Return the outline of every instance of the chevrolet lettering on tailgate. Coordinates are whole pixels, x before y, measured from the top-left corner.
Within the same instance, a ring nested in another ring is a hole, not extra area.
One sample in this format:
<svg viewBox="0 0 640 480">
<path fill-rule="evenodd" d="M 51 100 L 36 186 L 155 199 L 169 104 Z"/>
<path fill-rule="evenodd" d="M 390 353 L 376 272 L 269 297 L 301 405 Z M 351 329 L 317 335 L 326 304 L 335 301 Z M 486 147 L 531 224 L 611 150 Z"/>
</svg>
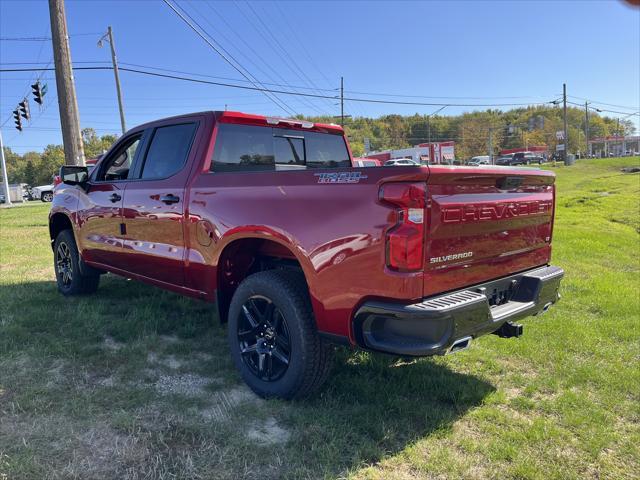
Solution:
<svg viewBox="0 0 640 480">
<path fill-rule="evenodd" d="M 456 206 L 446 207 L 442 209 L 442 223 L 453 223 L 492 220 L 499 220 L 518 217 L 546 214 L 552 210 L 552 201 L 530 201 L 528 202 L 518 202 L 499 204 L 494 205 L 490 204 L 469 204 Z"/>
</svg>

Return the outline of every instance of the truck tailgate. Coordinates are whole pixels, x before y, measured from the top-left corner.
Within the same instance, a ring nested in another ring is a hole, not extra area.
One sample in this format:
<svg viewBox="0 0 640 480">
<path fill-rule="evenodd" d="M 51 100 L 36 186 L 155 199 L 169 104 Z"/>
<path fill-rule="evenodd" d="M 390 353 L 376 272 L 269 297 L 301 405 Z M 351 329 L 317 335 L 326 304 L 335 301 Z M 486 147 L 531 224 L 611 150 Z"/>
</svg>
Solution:
<svg viewBox="0 0 640 480">
<path fill-rule="evenodd" d="M 554 186 L 555 176 L 552 172 L 536 169 L 505 167 L 488 167 L 484 168 L 431 166 L 427 186 L 427 222 L 423 292 L 425 296 L 457 289 L 546 264 L 550 259 L 552 230 L 554 210 Z"/>
</svg>

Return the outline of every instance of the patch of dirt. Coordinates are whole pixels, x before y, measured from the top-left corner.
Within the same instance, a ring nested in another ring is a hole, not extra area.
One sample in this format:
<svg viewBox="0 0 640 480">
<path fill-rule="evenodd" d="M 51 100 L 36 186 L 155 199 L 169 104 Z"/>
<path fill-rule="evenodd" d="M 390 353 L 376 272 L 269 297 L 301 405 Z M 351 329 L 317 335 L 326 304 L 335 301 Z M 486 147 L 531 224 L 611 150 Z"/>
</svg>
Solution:
<svg viewBox="0 0 640 480">
<path fill-rule="evenodd" d="M 212 360 L 213 359 L 213 355 L 207 353 L 201 352 L 196 352 L 193 354 L 193 358 L 199 361 L 203 362 L 207 362 Z"/>
<path fill-rule="evenodd" d="M 194 374 L 184 374 L 180 375 L 160 375 L 155 383 L 155 387 L 158 392 L 163 395 L 177 394 L 187 396 L 201 396 L 207 394 L 205 387 L 213 383 L 212 379 Z"/>
<path fill-rule="evenodd" d="M 181 342 L 181 340 L 175 335 L 160 335 L 159 337 L 162 342 L 169 344 L 176 344 Z"/>
<path fill-rule="evenodd" d="M 622 172 L 625 173 L 629 174 L 630 173 L 636 173 L 640 172 L 640 167 L 626 167 L 621 169 Z"/>
<path fill-rule="evenodd" d="M 511 400 L 515 398 L 516 398 L 522 394 L 522 388 L 513 387 L 512 388 L 508 388 L 504 389 L 505 395 L 507 400 Z"/>
<path fill-rule="evenodd" d="M 104 377 L 97 380 L 97 385 L 104 387 L 113 387 L 115 383 L 115 382 L 112 376 L 107 376 L 109 377 Z"/>
<path fill-rule="evenodd" d="M 229 390 L 213 393 L 211 406 L 204 409 L 199 410 L 200 416 L 207 420 L 224 421 L 230 418 L 235 408 L 242 404 L 247 403 L 259 404 L 264 401 L 258 397 L 246 386 L 239 386 Z"/>
<path fill-rule="evenodd" d="M 512 408 L 505 406 L 501 405 L 496 407 L 507 416 L 513 420 L 517 420 L 528 425 L 532 425 L 533 421 L 530 417 Z"/>
<path fill-rule="evenodd" d="M 100 423 L 85 430 L 78 432 L 73 432 L 69 438 L 71 450 L 67 450 L 71 457 L 69 463 L 60 470 L 61 477 L 80 478 L 103 478 L 111 475 L 116 471 L 136 464 L 143 460 L 149 453 L 146 447 L 135 437 L 119 433 L 108 425 Z"/>
<path fill-rule="evenodd" d="M 104 337 L 104 341 L 103 344 L 105 348 L 112 351 L 116 351 L 121 349 L 124 345 L 123 343 L 118 342 L 112 337 L 108 335 Z"/>
<path fill-rule="evenodd" d="M 283 444 L 287 442 L 291 436 L 289 431 L 279 426 L 276 419 L 272 417 L 268 417 L 265 421 L 255 422 L 252 424 L 246 434 L 249 439 L 265 444 L 269 444 L 273 445 L 278 444 Z"/>
<path fill-rule="evenodd" d="M 47 371 L 47 375 L 51 378 L 47 382 L 46 387 L 51 388 L 65 383 L 68 379 L 68 375 L 65 374 L 66 364 L 63 360 L 55 360 L 52 365 Z"/>
<path fill-rule="evenodd" d="M 7 440 L 11 440 L 28 448 L 38 448 L 43 442 L 47 445 L 47 449 L 38 453 L 39 461 L 49 465 L 50 470 L 56 473 L 55 478 L 124 478 L 116 472 L 124 473 L 128 469 L 143 462 L 151 453 L 136 437 L 120 433 L 103 421 L 97 420 L 91 427 L 80 427 L 73 419 L 57 415 L 42 415 L 33 417 L 25 415 L 6 415 L 0 423 L 0 436 Z"/>
<path fill-rule="evenodd" d="M 154 352 L 150 352 L 147 356 L 147 360 L 149 363 L 162 365 L 167 367 L 173 370 L 177 370 L 187 364 L 188 362 L 177 358 L 173 355 L 165 356 L 160 356 Z"/>
</svg>

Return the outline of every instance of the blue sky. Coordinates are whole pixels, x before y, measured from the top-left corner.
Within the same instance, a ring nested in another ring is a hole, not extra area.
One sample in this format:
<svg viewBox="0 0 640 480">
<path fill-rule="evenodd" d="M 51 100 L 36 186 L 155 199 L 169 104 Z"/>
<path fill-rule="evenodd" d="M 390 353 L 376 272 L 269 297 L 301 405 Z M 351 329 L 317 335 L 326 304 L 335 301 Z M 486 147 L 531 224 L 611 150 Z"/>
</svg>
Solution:
<svg viewBox="0 0 640 480">
<path fill-rule="evenodd" d="M 375 2 L 214 2 L 177 0 L 220 44 L 260 81 L 306 88 L 299 91 L 335 94 L 342 74 L 345 79 L 345 96 L 441 103 L 489 104 L 512 103 L 538 103 L 558 98 L 566 81 L 571 101 L 582 103 L 585 98 L 618 106 L 593 104 L 597 107 L 631 113 L 640 110 L 640 10 L 618 1 L 525 1 Z M 72 56 L 76 67 L 110 61 L 108 45 L 99 49 L 96 43 L 109 24 L 113 27 L 119 62 L 231 79 L 230 83 L 245 84 L 243 77 L 210 48 L 161 1 L 66 1 Z M 121 72 L 127 126 L 178 113 L 225 108 L 263 114 L 287 115 L 261 92 L 190 83 Z M 93 127 L 100 133 L 119 133 L 119 120 L 113 76 L 111 71 L 82 71 L 75 74 L 82 127 Z M 31 101 L 33 120 L 21 134 L 14 128 L 12 118 L 1 127 L 5 144 L 19 152 L 38 150 L 48 143 L 61 143 L 55 83 L 53 71 L 41 75 L 49 90 L 43 110 Z M 47 1 L 0 0 L 0 38 L 49 37 L 50 31 Z M 0 46 L 0 68 L 20 67 L 15 62 L 53 62 L 50 41 L 1 41 Z M 0 73 L 0 122 L 5 122 L 38 74 L 28 72 Z M 438 106 L 405 106 L 346 102 L 346 114 L 376 116 L 392 113 L 432 113 Z M 339 114 L 339 106 L 332 100 L 279 96 L 292 112 L 306 114 Z M 441 114 L 454 114 L 483 108 L 449 106 Z M 353 92 L 365 92 L 432 97 L 428 98 L 386 97 Z"/>
</svg>

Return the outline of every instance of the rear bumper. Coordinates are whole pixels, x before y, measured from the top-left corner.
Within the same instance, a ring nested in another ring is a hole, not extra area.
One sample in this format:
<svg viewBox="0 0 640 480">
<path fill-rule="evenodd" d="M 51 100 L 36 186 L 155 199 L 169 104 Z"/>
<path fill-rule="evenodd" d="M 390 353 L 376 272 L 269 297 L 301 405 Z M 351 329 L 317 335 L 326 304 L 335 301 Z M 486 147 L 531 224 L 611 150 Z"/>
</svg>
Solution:
<svg viewBox="0 0 640 480">
<path fill-rule="evenodd" d="M 360 307 L 353 320 L 356 336 L 362 347 L 372 350 L 408 356 L 426 356 L 446 353 L 462 339 L 476 338 L 485 334 L 495 332 L 506 323 L 544 311 L 559 299 L 558 289 L 564 272 L 560 267 L 548 266 L 502 278 L 457 291 L 425 299 L 421 302 L 410 305 L 376 301 L 367 302 Z M 494 306 L 489 304 L 500 303 L 499 297 L 507 294 L 510 301 Z"/>
</svg>

